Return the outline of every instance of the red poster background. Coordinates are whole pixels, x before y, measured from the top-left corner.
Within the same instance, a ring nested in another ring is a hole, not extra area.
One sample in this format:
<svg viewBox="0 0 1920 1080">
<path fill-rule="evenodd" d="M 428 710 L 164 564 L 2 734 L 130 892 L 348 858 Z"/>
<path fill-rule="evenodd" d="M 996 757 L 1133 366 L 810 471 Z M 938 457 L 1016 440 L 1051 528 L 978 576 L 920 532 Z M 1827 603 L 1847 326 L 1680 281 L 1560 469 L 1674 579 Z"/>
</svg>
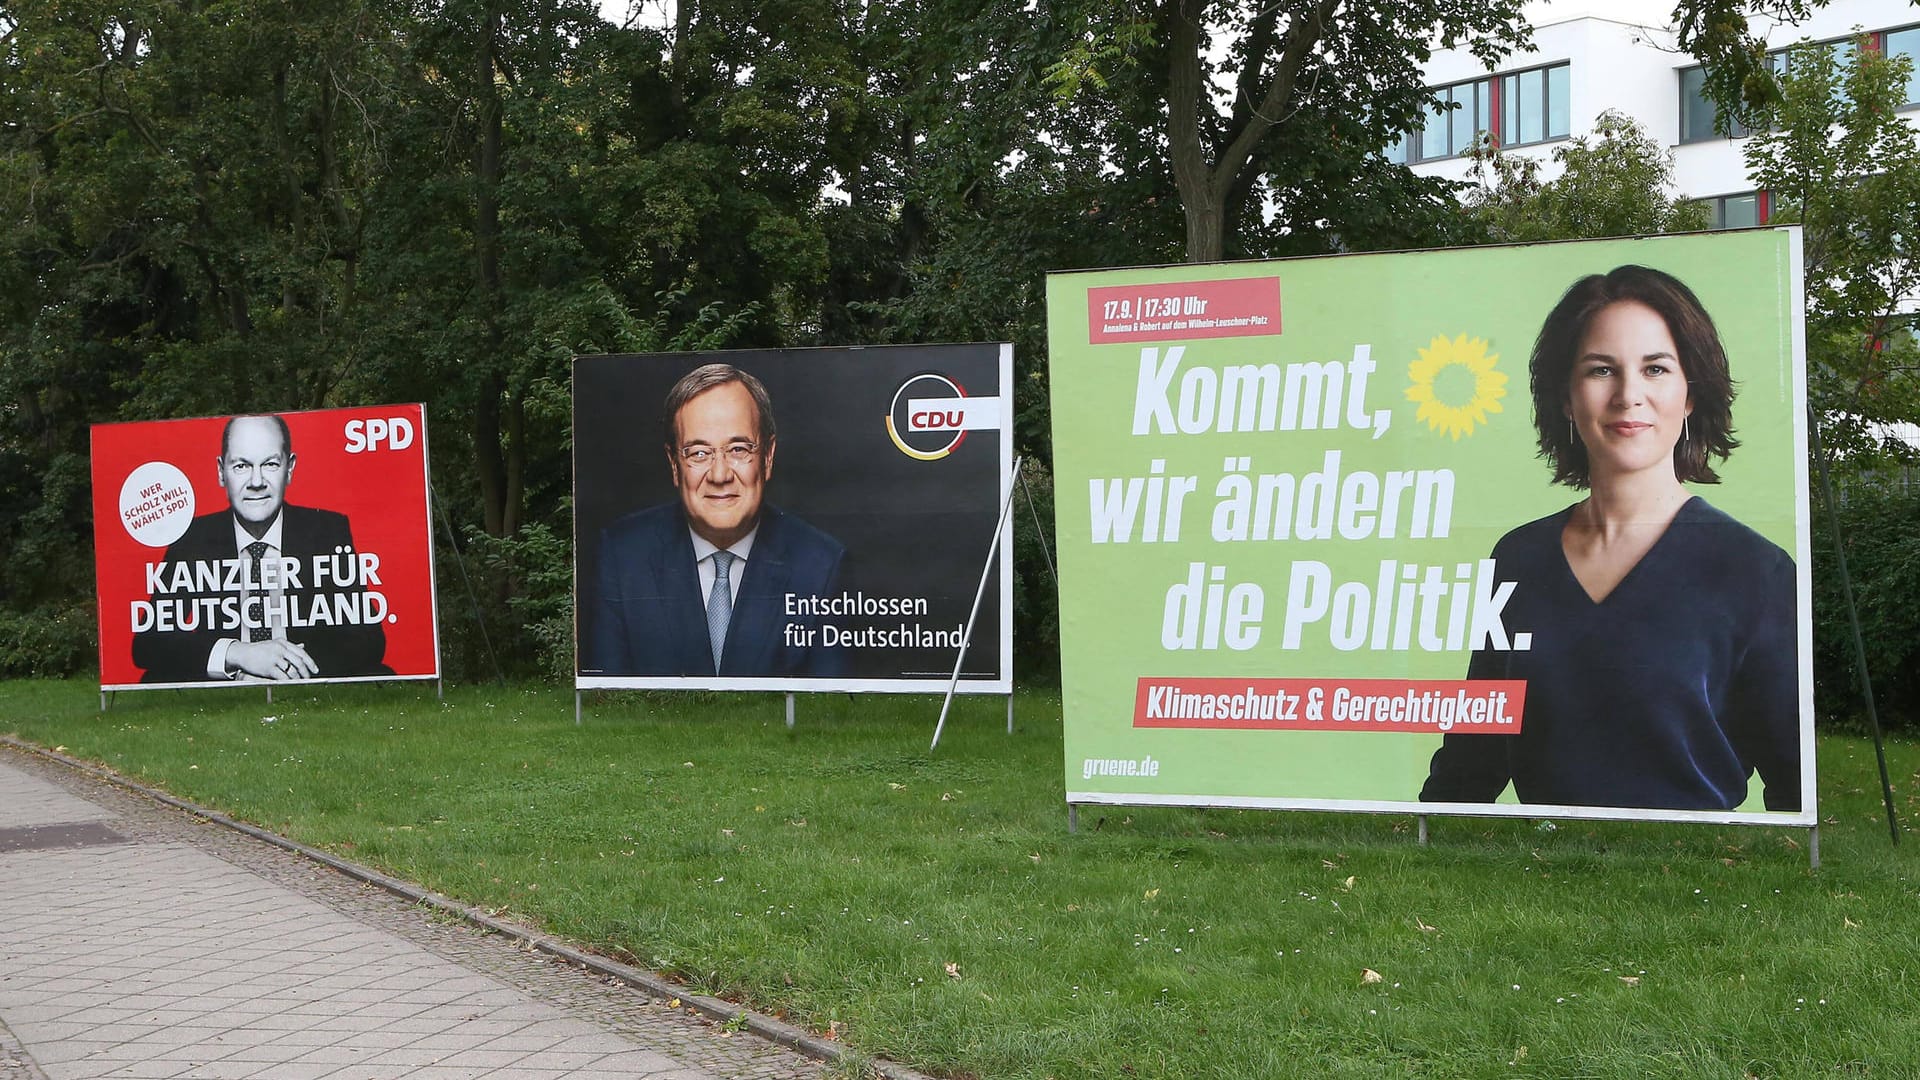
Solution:
<svg viewBox="0 0 1920 1080">
<path fill-rule="evenodd" d="M 286 503 L 334 511 L 348 516 L 355 550 L 378 555 L 380 586 L 388 605 L 385 663 L 398 679 L 438 677 L 437 629 L 427 484 L 426 433 L 423 405 L 408 404 L 283 413 L 291 438 L 295 465 L 286 487 Z M 121 490 L 134 470 L 154 462 L 179 468 L 192 488 L 194 516 L 228 512 L 228 499 L 215 469 L 227 416 L 177 420 L 96 425 L 92 429 L 92 473 L 101 684 L 103 689 L 131 689 L 167 685 L 233 685 L 221 682 L 141 684 L 142 671 L 132 661 L 132 604 L 147 599 L 146 566 L 165 557 L 165 545 L 151 546 L 137 539 L 122 513 Z M 370 443 L 368 429 L 391 431 L 396 419 L 412 426 L 411 444 L 393 436 Z"/>
</svg>

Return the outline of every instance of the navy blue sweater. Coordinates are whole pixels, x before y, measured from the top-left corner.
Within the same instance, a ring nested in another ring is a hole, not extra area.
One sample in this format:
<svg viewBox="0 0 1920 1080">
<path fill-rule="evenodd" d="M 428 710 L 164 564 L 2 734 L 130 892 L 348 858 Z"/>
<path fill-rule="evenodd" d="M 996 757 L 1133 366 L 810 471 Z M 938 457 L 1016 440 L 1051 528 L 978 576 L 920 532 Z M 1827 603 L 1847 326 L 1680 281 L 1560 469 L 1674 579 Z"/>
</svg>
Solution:
<svg viewBox="0 0 1920 1080">
<path fill-rule="evenodd" d="M 1508 633 L 1532 633 L 1530 651 L 1476 651 L 1467 677 L 1527 681 L 1521 733 L 1514 735 L 1448 734 L 1433 758 L 1422 801 L 1491 803 L 1511 782 L 1521 802 L 1558 805 L 1705 810 L 1733 809 L 1747 797 L 1749 777 L 1758 769 L 1768 810 L 1796 810 L 1801 806 L 1795 568 L 1790 555 L 1696 496 L 1684 505 L 1664 534 L 1606 598 L 1595 604 L 1579 583 L 1565 559 L 1561 537 L 1572 508 L 1522 526 L 1505 535 L 1493 550 L 1498 580 L 1519 583 L 1503 613 Z"/>
</svg>

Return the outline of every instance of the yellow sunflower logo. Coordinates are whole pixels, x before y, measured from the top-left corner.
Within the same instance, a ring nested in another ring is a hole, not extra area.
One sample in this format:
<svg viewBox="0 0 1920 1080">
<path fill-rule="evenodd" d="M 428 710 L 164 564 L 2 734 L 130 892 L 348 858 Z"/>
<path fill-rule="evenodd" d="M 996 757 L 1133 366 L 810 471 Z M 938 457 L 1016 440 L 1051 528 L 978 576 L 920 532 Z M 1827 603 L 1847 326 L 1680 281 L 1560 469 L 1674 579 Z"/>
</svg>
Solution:
<svg viewBox="0 0 1920 1080">
<path fill-rule="evenodd" d="M 1504 411 L 1499 401 L 1506 396 L 1507 374 L 1496 370 L 1499 356 L 1488 352 L 1488 341 L 1462 334 L 1452 339 L 1437 335 L 1426 348 L 1418 350 L 1419 358 L 1408 366 L 1410 384 L 1404 393 L 1407 399 L 1418 404 L 1416 419 L 1425 421 L 1431 430 L 1451 436 L 1453 440 L 1472 435 L 1477 427 L 1488 422 L 1488 414 Z"/>
</svg>

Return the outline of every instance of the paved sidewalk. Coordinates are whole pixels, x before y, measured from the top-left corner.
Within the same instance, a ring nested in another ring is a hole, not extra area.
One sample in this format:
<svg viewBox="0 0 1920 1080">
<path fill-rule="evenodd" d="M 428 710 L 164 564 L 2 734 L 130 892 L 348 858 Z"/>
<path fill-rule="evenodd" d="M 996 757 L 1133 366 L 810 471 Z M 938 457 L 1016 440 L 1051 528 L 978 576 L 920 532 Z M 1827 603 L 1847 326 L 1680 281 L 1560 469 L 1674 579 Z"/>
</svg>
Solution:
<svg viewBox="0 0 1920 1080">
<path fill-rule="evenodd" d="M 365 1080 L 493 1077 L 676 1080 L 812 1080 L 829 1075 L 825 1066 L 757 1039 L 735 1034 L 640 994 L 432 914 L 285 852 L 24 753 L 0 746 L 0 1080 L 176 1077 Z"/>
</svg>

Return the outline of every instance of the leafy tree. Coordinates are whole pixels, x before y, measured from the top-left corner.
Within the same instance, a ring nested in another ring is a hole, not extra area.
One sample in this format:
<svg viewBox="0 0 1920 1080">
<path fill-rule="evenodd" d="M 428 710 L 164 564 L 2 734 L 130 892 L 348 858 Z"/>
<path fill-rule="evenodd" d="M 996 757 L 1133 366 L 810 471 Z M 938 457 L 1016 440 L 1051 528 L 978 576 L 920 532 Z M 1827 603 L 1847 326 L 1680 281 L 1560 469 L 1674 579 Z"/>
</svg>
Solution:
<svg viewBox="0 0 1920 1080">
<path fill-rule="evenodd" d="M 1464 198 L 1468 214 L 1485 228 L 1488 239 L 1498 243 L 1642 235 L 1705 229 L 1710 219 L 1704 206 L 1681 195 L 1671 195 L 1673 154 L 1658 144 L 1629 116 L 1609 109 L 1597 117 L 1592 134 L 1575 137 L 1552 152 L 1560 171 L 1552 181 L 1541 181 L 1539 160 L 1525 155 L 1505 153 L 1483 135 L 1473 152 L 1472 176 L 1475 183 Z"/>
<path fill-rule="evenodd" d="M 1841 52 L 1821 44 L 1792 49 L 1767 126 L 1750 140 L 1747 153 L 1751 178 L 1773 198 L 1772 222 L 1802 225 L 1810 406 L 1826 443 L 1846 466 L 1844 502 L 1830 508 L 1841 520 L 1856 605 L 1880 704 L 1888 719 L 1914 721 L 1912 612 L 1920 609 L 1920 564 L 1914 560 L 1912 495 L 1886 483 L 1892 470 L 1912 466 L 1916 448 L 1891 436 L 1891 424 L 1920 420 L 1920 349 L 1915 346 L 1912 301 L 1920 292 L 1920 269 L 1914 244 L 1920 236 L 1920 152 L 1914 128 L 1895 111 L 1903 104 L 1910 61 L 1858 46 Z M 1860 708 L 1848 622 L 1831 538 L 1823 535 L 1815 553 L 1816 677 L 1829 716 Z"/>
<path fill-rule="evenodd" d="M 1771 222 L 1803 226 L 1810 402 L 1847 451 L 1865 449 L 1870 424 L 1920 420 L 1920 361 L 1913 346 L 1911 304 L 1920 290 L 1920 148 L 1915 128 L 1899 115 L 1911 62 L 1866 48 L 1848 49 L 1843 58 L 1826 46 L 1793 49 L 1769 127 L 1753 136 L 1747 148 L 1750 177 L 1772 197 Z M 1898 455 L 1904 443 L 1882 447 Z"/>
<path fill-rule="evenodd" d="M 1347 215 L 1378 211 L 1385 184 L 1407 185 L 1405 171 L 1389 172 L 1377 152 L 1415 125 L 1433 102 L 1421 71 L 1435 44 L 1465 47 L 1489 65 L 1530 36 L 1518 0 L 1421 0 L 1343 5 L 1341 0 L 1289 0 L 1254 6 L 1198 0 L 1135 0 L 1124 4 L 1087 4 L 1082 37 L 1049 72 L 1062 96 L 1079 99 L 1099 117 L 1092 130 L 1120 162 L 1135 160 L 1143 150 L 1166 162 L 1185 220 L 1184 256 L 1191 262 L 1267 254 L 1282 236 L 1352 232 Z M 1141 132 L 1152 133 L 1153 141 L 1141 147 Z"/>
</svg>

